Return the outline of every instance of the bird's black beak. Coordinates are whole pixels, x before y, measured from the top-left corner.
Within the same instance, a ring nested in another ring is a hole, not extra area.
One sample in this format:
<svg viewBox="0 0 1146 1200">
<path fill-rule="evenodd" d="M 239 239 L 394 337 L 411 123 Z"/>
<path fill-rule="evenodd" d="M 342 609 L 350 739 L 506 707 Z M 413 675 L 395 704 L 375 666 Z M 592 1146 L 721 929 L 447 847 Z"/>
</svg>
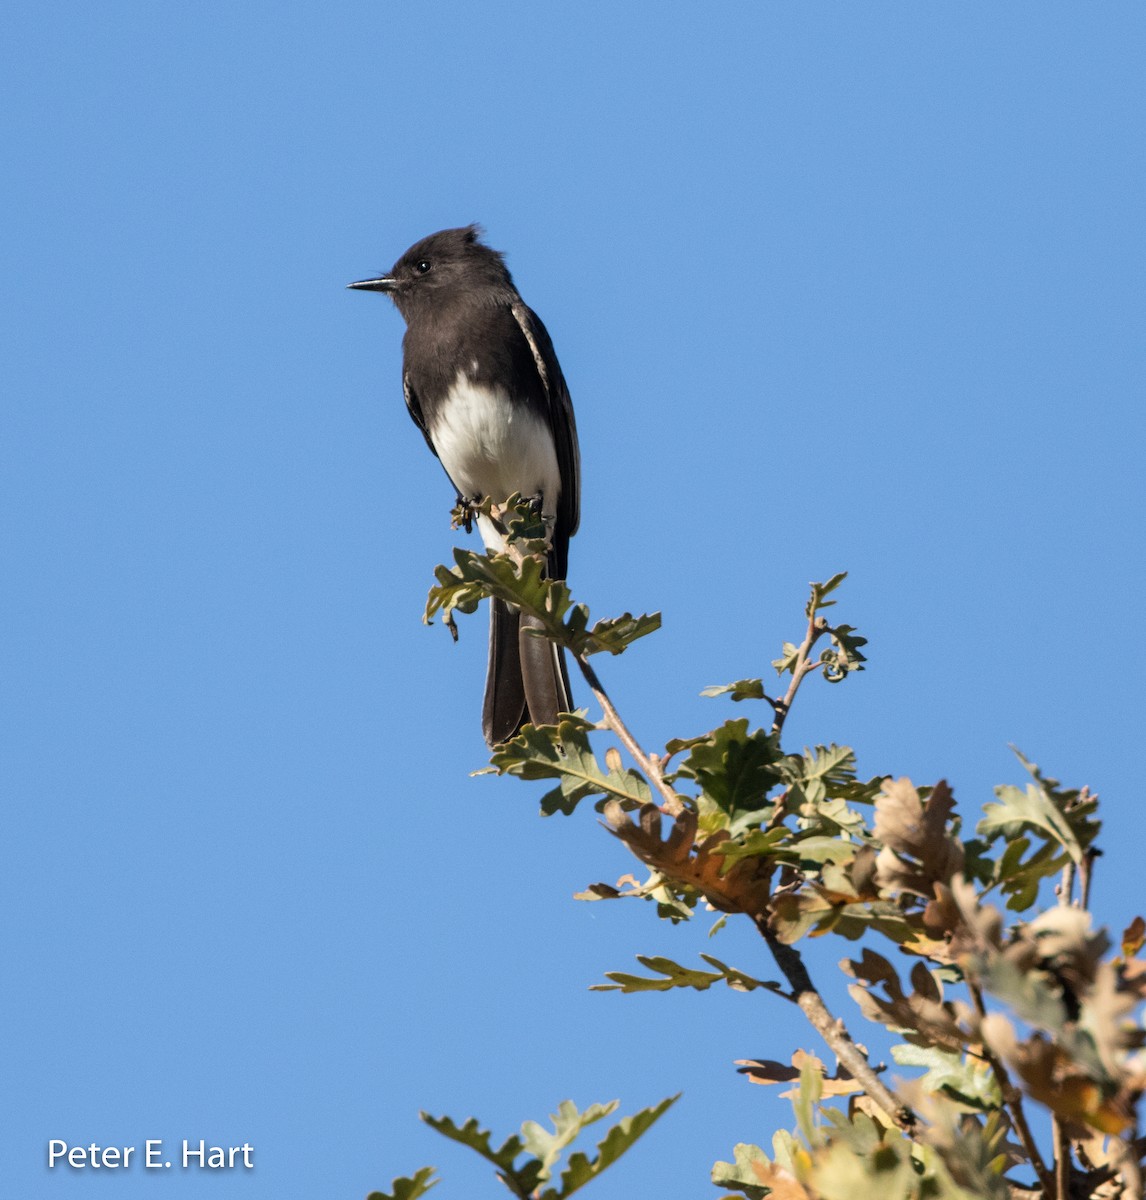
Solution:
<svg viewBox="0 0 1146 1200">
<path fill-rule="evenodd" d="M 347 285 L 351 289 L 369 290 L 387 293 L 395 291 L 398 281 L 392 276 L 383 276 L 378 278 L 353 282 Z"/>
</svg>

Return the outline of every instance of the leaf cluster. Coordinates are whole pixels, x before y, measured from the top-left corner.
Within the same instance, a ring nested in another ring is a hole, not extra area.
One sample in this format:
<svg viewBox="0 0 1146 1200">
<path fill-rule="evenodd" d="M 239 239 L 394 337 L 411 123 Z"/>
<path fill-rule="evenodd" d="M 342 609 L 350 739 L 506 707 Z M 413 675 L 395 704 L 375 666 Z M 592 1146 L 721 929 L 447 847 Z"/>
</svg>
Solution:
<svg viewBox="0 0 1146 1200">
<path fill-rule="evenodd" d="M 495 1174 L 514 1196 L 536 1200 L 566 1200 L 618 1160 L 678 1099 L 676 1095 L 613 1123 L 590 1155 L 580 1150 L 570 1153 L 562 1168 L 562 1158 L 585 1128 L 615 1113 L 618 1101 L 592 1105 L 580 1112 L 572 1101 L 563 1101 L 550 1119 L 552 1127 L 548 1129 L 538 1122 L 526 1121 L 519 1130 L 495 1148 L 489 1131 L 482 1128 L 476 1117 L 459 1124 L 448 1116 L 436 1117 L 421 1112 L 421 1119 L 440 1134 L 473 1150 L 495 1168 Z M 426 1191 L 433 1168 L 424 1168 L 411 1180 L 396 1180 L 393 1197 L 376 1192 L 367 1200 L 412 1200 Z M 422 1186 L 422 1191 L 409 1191 L 410 1186 Z"/>
<path fill-rule="evenodd" d="M 763 722 L 739 715 L 649 754 L 635 744 L 585 661 L 592 653 L 621 651 L 660 623 L 657 615 L 590 623 L 587 608 L 573 602 L 565 585 L 546 577 L 544 532 L 529 506 L 513 502 L 496 515 L 514 535 L 505 554 L 457 551 L 454 568 L 439 567 L 426 617 L 472 611 L 482 598 L 496 597 L 532 615 L 544 635 L 573 654 L 603 707 L 602 722 L 564 715 L 555 727 L 527 728 L 493 753 L 491 771 L 546 783 L 542 814 L 571 814 L 587 799 L 648 874 L 589 884 L 579 899 L 649 901 L 663 918 L 682 923 L 702 911 L 748 918 L 762 935 L 785 982 L 764 980 L 708 954 L 693 968 L 663 956 L 637 956 L 645 975 L 613 970 L 596 989 L 627 994 L 725 986 L 743 993 L 771 992 L 799 1005 L 839 1059 L 833 1074 L 818 1057 L 799 1050 L 788 1065 L 765 1057 L 740 1060 L 741 1071 L 753 1084 L 788 1084 L 797 1127 L 774 1135 L 770 1152 L 744 1143 L 712 1170 L 715 1185 L 750 1198 L 850 1200 L 857 1195 L 957 1199 L 1042 1194 L 1047 1200 L 1141 1193 L 1137 1108 L 1146 1080 L 1140 1012 L 1146 1000 L 1146 921 L 1136 918 L 1112 958 L 1109 938 L 1091 925 L 1086 903 L 1100 825 L 1093 793 L 1065 787 L 1015 751 L 1029 782 L 998 787 L 968 836 L 948 782 L 921 785 L 889 773 L 861 779 L 853 749 L 830 742 L 791 750 L 784 743 L 784 724 L 803 681 L 813 674 L 835 684 L 864 669 L 866 641 L 852 625 L 828 621 L 843 574 L 811 585 L 802 638 L 785 642 L 772 664 L 786 691 L 772 696 L 758 677 L 706 689 L 705 695 L 763 703 Z M 474 1119 L 459 1127 L 447 1118 L 425 1118 L 434 1128 L 480 1153 L 516 1195 L 559 1200 L 598 1174 L 672 1103 L 671 1098 L 613 1127 L 592 1158 L 574 1153 L 558 1179 L 556 1159 L 581 1130 L 616 1107 L 562 1105 L 549 1131 L 530 1123 L 496 1150 Z M 876 934 L 911 965 L 902 969 L 867 943 L 840 963 L 862 1020 L 895 1036 L 892 1058 L 907 1077 L 887 1082 L 824 1002 L 801 958 L 801 941 L 836 934 L 852 944 Z M 1033 1134 L 1026 1104 L 1049 1112 L 1054 1134 L 1049 1149 Z M 599 741 L 615 734 L 634 762 L 627 766 L 617 746 Z"/>
<path fill-rule="evenodd" d="M 908 1140 L 865 1095 L 851 1095 L 846 1110 L 822 1104 L 824 1095 L 856 1090 L 845 1078 L 836 1087 L 824 1076 L 822 1063 L 810 1056 L 794 1056 L 799 1082 L 790 1092 L 797 1128 L 775 1133 L 770 1154 L 757 1145 L 737 1144 L 732 1162 L 717 1162 L 712 1169 L 713 1182 L 737 1195 L 759 1200 L 770 1195 L 783 1200 L 846 1200 L 859 1196 L 901 1197 L 912 1200 L 1007 1200 L 1010 1194 L 1002 1173 L 1014 1157 L 1004 1122 L 994 1117 L 985 1120 L 941 1114 L 926 1139 Z M 790 1077 L 794 1072 L 774 1072 Z"/>
<path fill-rule="evenodd" d="M 589 608 L 574 603 L 565 582 L 548 578 L 545 533 L 534 508 L 515 495 L 503 506 L 491 506 L 488 501 L 472 510 L 490 516 L 492 508 L 510 540 L 506 552 L 477 552 L 461 548 L 454 550 L 454 567 L 435 567 L 435 584 L 429 591 L 423 621 L 429 625 L 439 613 L 456 640 L 458 632 L 454 613 L 472 614 L 484 598 L 498 598 L 535 619 L 534 635 L 544 637 L 581 657 L 604 652 L 617 656 L 638 639 L 660 628 L 659 613 L 637 616 L 627 613 L 590 624 Z"/>
</svg>

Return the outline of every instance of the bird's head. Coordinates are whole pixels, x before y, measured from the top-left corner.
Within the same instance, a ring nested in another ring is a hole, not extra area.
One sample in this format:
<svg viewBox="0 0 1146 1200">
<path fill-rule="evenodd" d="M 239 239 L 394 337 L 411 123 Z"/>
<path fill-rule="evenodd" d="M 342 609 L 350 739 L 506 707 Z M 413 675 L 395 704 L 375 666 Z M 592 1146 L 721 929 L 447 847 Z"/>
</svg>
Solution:
<svg viewBox="0 0 1146 1200">
<path fill-rule="evenodd" d="M 350 288 L 388 293 L 408 322 L 418 312 L 439 307 L 467 295 L 504 302 L 516 299 L 516 292 L 502 255 L 479 241 L 483 231 L 476 224 L 437 232 L 417 242 L 400 257 L 388 274 L 348 284 Z"/>
</svg>

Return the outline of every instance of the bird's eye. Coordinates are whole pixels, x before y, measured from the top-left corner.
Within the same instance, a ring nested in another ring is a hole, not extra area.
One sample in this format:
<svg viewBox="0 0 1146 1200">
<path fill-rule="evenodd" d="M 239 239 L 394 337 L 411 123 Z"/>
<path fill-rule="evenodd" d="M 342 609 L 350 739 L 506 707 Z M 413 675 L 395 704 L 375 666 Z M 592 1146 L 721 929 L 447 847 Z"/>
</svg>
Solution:
<svg viewBox="0 0 1146 1200">
<path fill-rule="evenodd" d="M 423 275 L 427 273 L 431 270 L 431 261 L 423 259 L 418 261 L 415 265 L 415 268 L 419 274 Z"/>
</svg>

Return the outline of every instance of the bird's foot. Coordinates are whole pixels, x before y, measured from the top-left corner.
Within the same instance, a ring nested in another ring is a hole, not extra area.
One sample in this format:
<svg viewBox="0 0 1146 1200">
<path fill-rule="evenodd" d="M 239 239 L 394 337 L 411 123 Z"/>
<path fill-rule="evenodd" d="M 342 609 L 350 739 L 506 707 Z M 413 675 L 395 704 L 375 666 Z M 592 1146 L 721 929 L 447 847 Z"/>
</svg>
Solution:
<svg viewBox="0 0 1146 1200">
<path fill-rule="evenodd" d="M 451 525 L 453 529 L 463 528 L 467 534 L 472 532 L 473 522 L 475 515 L 474 503 L 458 495 L 456 504 L 451 511 Z"/>
</svg>

